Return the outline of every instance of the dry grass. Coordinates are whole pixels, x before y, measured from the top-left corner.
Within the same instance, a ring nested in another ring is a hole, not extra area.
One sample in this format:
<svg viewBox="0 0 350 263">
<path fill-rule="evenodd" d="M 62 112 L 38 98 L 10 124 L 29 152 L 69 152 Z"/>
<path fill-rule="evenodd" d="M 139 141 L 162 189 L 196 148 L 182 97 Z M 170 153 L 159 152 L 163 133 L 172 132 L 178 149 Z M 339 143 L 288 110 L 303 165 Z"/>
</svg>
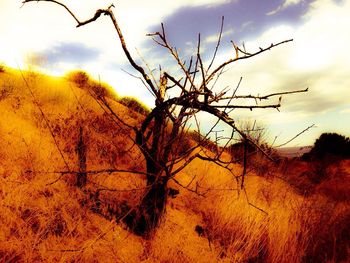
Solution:
<svg viewBox="0 0 350 263">
<path fill-rule="evenodd" d="M 136 205 L 142 196 L 145 182 L 143 177 L 127 173 L 90 175 L 86 192 L 76 189 L 74 176 L 55 174 L 48 171 L 61 171 L 66 169 L 50 131 L 54 134 L 59 148 L 71 168 L 76 170 L 78 161 L 75 149 L 80 126 L 84 126 L 84 134 L 88 148 L 88 169 L 119 168 L 144 169 L 144 164 L 130 137 L 133 132 L 121 128 L 104 112 L 86 90 L 62 79 L 32 74 L 27 76 L 35 97 L 34 101 L 18 72 L 7 68 L 5 74 L 0 75 L 0 84 L 5 80 L 13 85 L 11 92 L 1 103 L 0 152 L 0 262 L 345 262 L 349 260 L 350 182 L 350 162 L 345 160 L 338 168 L 330 168 L 328 179 L 315 186 L 307 178 L 299 176 L 309 167 L 301 163 L 291 163 L 267 176 L 260 171 L 259 176 L 251 172 L 246 179 L 246 194 L 237 188 L 237 184 L 232 175 L 225 170 L 203 161 L 196 160 L 176 177 L 184 184 L 207 195 L 202 197 L 186 190 L 172 182 L 171 186 L 180 190 L 180 195 L 174 199 L 170 199 L 164 220 L 152 239 L 143 239 L 130 233 L 123 224 L 115 222 L 115 216 L 108 215 L 108 208 L 121 211 L 125 202 L 130 206 Z M 136 113 L 129 117 L 127 108 L 109 99 L 114 110 L 127 121 L 134 124 L 140 122 L 144 116 Z M 97 210 L 94 195 L 99 188 L 110 188 L 99 192 L 100 206 Z M 301 189 L 306 186 L 312 188 L 308 195 L 303 195 Z M 236 175 L 241 174 L 241 168 L 238 164 L 233 170 Z M 204 231 L 200 235 L 195 230 L 200 225 Z M 44 119 L 37 105 L 46 113 Z M 50 122 L 48 128 L 45 118 Z"/>
<path fill-rule="evenodd" d="M 224 261 L 232 262 L 346 262 L 349 254 L 350 237 L 350 230 L 348 222 L 350 214 L 349 193 L 349 174 L 345 173 L 349 169 L 348 162 L 343 162 L 343 175 L 336 174 L 338 179 L 325 181 L 315 189 L 314 194 L 307 196 L 300 195 L 296 189 L 281 179 L 270 175 L 266 178 L 251 175 L 247 177 L 246 186 L 247 195 L 243 192 L 211 190 L 206 198 L 192 197 L 187 197 L 184 202 L 187 208 L 202 215 L 202 225 L 205 230 L 205 236 L 213 245 L 218 252 L 217 257 Z M 209 173 L 216 176 L 207 177 L 199 181 L 204 188 L 209 187 L 218 189 L 235 187 L 235 183 L 230 182 L 230 175 L 210 165 L 204 165 L 194 164 L 194 167 L 189 168 L 187 173 L 195 173 L 200 179 L 200 175 Z M 239 166 L 236 174 L 240 173 Z"/>
</svg>

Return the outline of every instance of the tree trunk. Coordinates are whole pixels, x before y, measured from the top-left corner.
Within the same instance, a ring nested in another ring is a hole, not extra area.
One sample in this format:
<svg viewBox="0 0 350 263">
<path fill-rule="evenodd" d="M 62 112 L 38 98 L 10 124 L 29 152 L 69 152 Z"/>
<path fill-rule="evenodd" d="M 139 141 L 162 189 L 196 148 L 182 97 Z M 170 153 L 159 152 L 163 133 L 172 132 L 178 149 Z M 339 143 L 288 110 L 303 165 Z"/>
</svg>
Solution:
<svg viewBox="0 0 350 263">
<path fill-rule="evenodd" d="M 158 227 L 165 212 L 167 199 L 167 183 L 168 179 L 164 176 L 164 163 L 166 163 L 169 154 L 165 154 L 164 146 L 162 142 L 165 132 L 166 125 L 165 124 L 165 112 L 162 112 L 154 116 L 154 125 L 152 128 L 151 148 L 147 148 L 147 146 L 144 134 L 149 123 L 147 119 L 143 124 L 144 127 L 136 134 L 136 141 L 146 160 L 147 174 L 147 189 L 139 205 L 130 213 L 124 218 L 124 221 L 135 234 L 144 236 L 146 237 L 151 235 L 154 229 Z"/>
<path fill-rule="evenodd" d="M 156 176 L 152 172 L 147 178 L 147 186 L 149 187 L 137 208 L 130 213 L 127 217 L 125 217 L 124 221 L 133 232 L 138 235 L 144 236 L 148 236 L 152 233 L 154 229 L 158 227 L 166 210 L 167 194 L 167 180 L 158 172 Z M 153 167 L 148 167 L 148 171 L 153 171 L 157 168 Z"/>
</svg>

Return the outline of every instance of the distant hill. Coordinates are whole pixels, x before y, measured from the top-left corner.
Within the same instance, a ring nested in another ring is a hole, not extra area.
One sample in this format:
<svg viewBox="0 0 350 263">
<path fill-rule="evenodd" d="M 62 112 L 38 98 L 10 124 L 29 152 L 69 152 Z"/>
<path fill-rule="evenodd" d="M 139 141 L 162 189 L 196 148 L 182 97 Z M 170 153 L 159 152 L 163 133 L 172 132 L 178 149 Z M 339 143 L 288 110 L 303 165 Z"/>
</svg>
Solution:
<svg viewBox="0 0 350 263">
<path fill-rule="evenodd" d="M 276 150 L 280 156 L 289 158 L 298 157 L 302 156 L 303 154 L 308 152 L 311 150 L 312 146 L 304 146 L 300 147 L 288 147 L 276 148 Z"/>
</svg>

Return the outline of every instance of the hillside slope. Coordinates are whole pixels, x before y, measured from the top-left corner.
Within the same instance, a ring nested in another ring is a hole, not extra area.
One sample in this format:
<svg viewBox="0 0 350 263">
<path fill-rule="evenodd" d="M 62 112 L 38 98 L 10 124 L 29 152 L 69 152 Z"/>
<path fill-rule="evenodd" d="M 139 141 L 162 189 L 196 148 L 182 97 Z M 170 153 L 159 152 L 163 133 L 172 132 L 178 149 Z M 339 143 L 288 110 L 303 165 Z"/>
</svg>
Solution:
<svg viewBox="0 0 350 263">
<path fill-rule="evenodd" d="M 77 148 L 81 130 L 86 144 L 87 168 L 91 172 L 105 169 L 134 170 L 144 170 L 144 162 L 139 151 L 133 142 L 133 131 L 124 127 L 93 98 L 91 91 L 71 78 L 56 78 L 33 72 L 22 72 L 8 68 L 0 75 L 0 109 L 2 113 L 0 121 L 0 262 L 327 262 L 346 261 L 349 250 L 349 225 L 350 215 L 348 197 L 336 201 L 323 194 L 316 193 L 309 196 L 302 196 L 279 175 L 259 177 L 252 172 L 247 176 L 245 192 L 238 188 L 231 174 L 215 165 L 199 160 L 193 162 L 176 177 L 178 181 L 192 189 L 197 188 L 202 195 L 198 195 L 172 182 L 172 187 L 181 191 L 177 197 L 169 200 L 165 217 L 162 224 L 152 238 L 144 239 L 129 232 L 124 224 L 116 221 L 113 211 L 122 210 L 125 203 L 129 206 L 136 206 L 144 191 L 145 181 L 143 176 L 125 172 L 121 173 L 89 173 L 87 188 L 84 192 L 75 186 L 76 175 L 66 171 L 79 171 Z M 115 113 L 126 122 L 134 125 L 141 122 L 145 116 L 119 103 L 118 96 L 104 88 L 98 92 L 106 92 L 109 102 Z M 241 174 L 241 167 L 237 165 L 233 168 L 236 175 Z"/>
</svg>

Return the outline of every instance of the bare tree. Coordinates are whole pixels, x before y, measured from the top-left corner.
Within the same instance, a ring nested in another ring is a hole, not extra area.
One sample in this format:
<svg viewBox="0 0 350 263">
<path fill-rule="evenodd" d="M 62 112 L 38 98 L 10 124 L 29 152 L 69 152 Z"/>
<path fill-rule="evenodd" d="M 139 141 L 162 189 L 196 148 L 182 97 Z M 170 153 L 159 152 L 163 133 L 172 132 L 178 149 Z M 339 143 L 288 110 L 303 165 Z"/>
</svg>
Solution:
<svg viewBox="0 0 350 263">
<path fill-rule="evenodd" d="M 212 125 L 212 131 L 221 120 L 232 130 L 231 140 L 235 132 L 248 144 L 253 145 L 263 153 L 263 149 L 242 130 L 237 127 L 234 120 L 229 114 L 230 110 L 239 108 L 248 110 L 269 108 L 276 109 L 281 108 L 281 95 L 304 92 L 308 89 L 268 94 L 263 96 L 245 95 L 246 96 L 237 95 L 236 92 L 241 82 L 240 80 L 235 90 L 229 95 L 230 90 L 222 89 L 218 92 L 214 92 L 214 87 L 227 66 L 235 62 L 256 56 L 282 44 L 292 41 L 286 40 L 252 52 L 246 50 L 244 46 L 240 47 L 232 42 L 235 56 L 229 58 L 218 66 L 213 66 L 219 48 L 223 29 L 224 19 L 222 21 L 219 37 L 213 56 L 206 67 L 202 58 L 200 34 L 198 38 L 197 53 L 186 61 L 182 60 L 176 48 L 169 44 L 163 24 L 161 26 L 161 31 L 149 35 L 160 47 L 165 48 L 178 66 L 181 74 L 174 75 L 169 72 L 161 70 L 159 80 L 155 78 L 149 67 L 138 64 L 132 56 L 124 39 L 122 31 L 113 12 L 113 4 L 105 9 L 98 9 L 92 17 L 84 21 L 79 20 L 75 14 L 65 5 L 56 0 L 24 0 L 23 4 L 42 1 L 49 2 L 62 6 L 74 19 L 79 27 L 86 25 L 97 20 L 101 15 L 108 16 L 114 26 L 124 53 L 130 64 L 140 75 L 140 79 L 155 99 L 155 106 L 139 126 L 132 126 L 124 121 L 113 110 L 107 99 L 102 96 L 98 96 L 98 100 L 109 113 L 119 122 L 134 131 L 134 141 L 142 153 L 146 164 L 146 171 L 147 187 L 139 206 L 130 211 L 124 218 L 130 227 L 138 234 L 147 235 L 158 226 L 165 211 L 168 193 L 168 183 L 171 179 L 186 189 L 176 178 L 176 175 L 195 159 L 201 159 L 205 161 L 212 162 L 232 172 L 230 166 L 232 161 L 223 158 L 223 152 L 228 143 L 215 153 L 207 151 L 202 147 L 201 139 L 193 145 L 181 150 L 181 143 L 188 128 L 188 121 L 193 118 L 199 131 L 199 126 L 196 115 L 200 112 L 205 112 L 217 118 L 217 122 Z M 243 175 L 236 178 L 240 187 L 244 187 L 244 178 L 246 170 L 246 165 L 244 161 Z M 235 102 L 241 99 L 257 101 L 254 105 L 243 105 Z M 259 102 L 278 97 L 275 103 L 263 104 Z M 199 193 L 196 189 L 187 188 L 188 190 Z M 208 133 L 200 138 L 208 138 Z"/>
</svg>

